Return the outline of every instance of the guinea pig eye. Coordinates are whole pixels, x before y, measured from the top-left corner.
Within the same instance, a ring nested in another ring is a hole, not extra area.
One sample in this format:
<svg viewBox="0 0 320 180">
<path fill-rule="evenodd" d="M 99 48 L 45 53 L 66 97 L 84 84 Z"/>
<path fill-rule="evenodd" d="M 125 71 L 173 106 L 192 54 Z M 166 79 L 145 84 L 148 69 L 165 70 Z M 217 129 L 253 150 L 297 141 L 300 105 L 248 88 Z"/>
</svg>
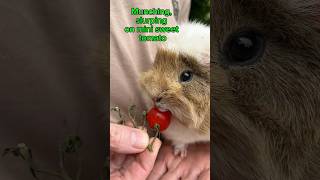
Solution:
<svg viewBox="0 0 320 180">
<path fill-rule="evenodd" d="M 189 70 L 185 70 L 187 71 L 183 71 L 180 75 L 179 80 L 181 82 L 188 82 L 192 80 L 193 76 L 193 73 Z"/>
<path fill-rule="evenodd" d="M 238 32 L 231 35 L 226 42 L 224 46 L 223 52 L 225 56 L 225 60 L 228 65 L 249 65 L 254 63 L 257 62 L 262 55 L 264 51 L 265 47 L 265 41 L 262 35 L 257 32 L 253 31 L 241 31 L 243 32 Z"/>
</svg>

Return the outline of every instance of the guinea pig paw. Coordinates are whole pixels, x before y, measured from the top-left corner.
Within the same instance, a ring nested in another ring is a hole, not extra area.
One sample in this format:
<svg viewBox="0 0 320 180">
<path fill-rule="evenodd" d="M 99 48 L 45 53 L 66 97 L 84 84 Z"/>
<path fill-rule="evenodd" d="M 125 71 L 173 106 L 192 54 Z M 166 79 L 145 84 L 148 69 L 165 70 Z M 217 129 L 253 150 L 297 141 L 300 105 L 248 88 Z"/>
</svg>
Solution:
<svg viewBox="0 0 320 180">
<path fill-rule="evenodd" d="M 180 157 L 184 158 L 185 156 L 186 158 L 187 152 L 187 145 L 183 144 L 178 144 L 180 145 L 175 145 L 174 148 L 174 154 L 175 156 L 180 155 Z"/>
</svg>

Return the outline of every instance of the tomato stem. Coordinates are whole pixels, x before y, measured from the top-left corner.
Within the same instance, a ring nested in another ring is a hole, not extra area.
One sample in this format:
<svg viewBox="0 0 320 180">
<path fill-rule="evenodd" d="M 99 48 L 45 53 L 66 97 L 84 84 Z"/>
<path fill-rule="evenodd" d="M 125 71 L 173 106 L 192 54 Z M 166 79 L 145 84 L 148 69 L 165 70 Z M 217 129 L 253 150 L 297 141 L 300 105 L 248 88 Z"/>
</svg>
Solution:
<svg viewBox="0 0 320 180">
<path fill-rule="evenodd" d="M 143 127 L 147 126 L 146 125 L 147 120 L 146 117 L 147 112 L 145 111 L 142 112 L 143 120 Z"/>
</svg>

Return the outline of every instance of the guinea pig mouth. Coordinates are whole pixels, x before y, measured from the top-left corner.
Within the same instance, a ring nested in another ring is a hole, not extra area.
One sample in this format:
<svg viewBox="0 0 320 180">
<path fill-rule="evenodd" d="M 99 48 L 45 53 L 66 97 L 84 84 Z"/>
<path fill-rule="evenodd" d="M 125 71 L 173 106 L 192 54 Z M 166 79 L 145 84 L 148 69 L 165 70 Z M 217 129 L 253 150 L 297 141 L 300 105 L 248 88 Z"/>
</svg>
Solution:
<svg viewBox="0 0 320 180">
<path fill-rule="evenodd" d="M 161 108 L 158 108 L 160 112 L 165 112 L 170 110 L 163 108 L 159 107 Z"/>
<path fill-rule="evenodd" d="M 162 112 L 169 111 L 169 109 L 165 107 L 164 108 L 164 104 L 160 102 L 155 102 L 155 104 L 154 104 L 159 110 L 160 111 Z"/>
</svg>

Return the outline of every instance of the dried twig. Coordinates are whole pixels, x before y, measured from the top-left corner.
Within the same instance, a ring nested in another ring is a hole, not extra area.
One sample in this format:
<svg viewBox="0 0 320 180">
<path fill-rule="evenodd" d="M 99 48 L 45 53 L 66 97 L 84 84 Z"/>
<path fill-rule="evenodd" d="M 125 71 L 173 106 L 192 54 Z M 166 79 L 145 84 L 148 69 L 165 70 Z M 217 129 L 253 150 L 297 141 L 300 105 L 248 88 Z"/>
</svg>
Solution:
<svg viewBox="0 0 320 180">
<path fill-rule="evenodd" d="M 153 150 L 153 145 L 155 141 L 155 139 L 159 136 L 160 132 L 160 128 L 159 124 L 156 124 L 154 128 L 155 128 L 156 132 L 156 133 L 151 143 L 149 144 L 148 144 L 147 148 L 151 153 Z"/>
<path fill-rule="evenodd" d="M 135 119 L 135 115 L 133 116 L 131 115 L 136 113 L 133 113 L 133 111 L 136 112 L 134 111 L 136 106 L 134 105 L 130 105 L 128 108 L 128 115 L 133 124 L 134 127 L 137 128 L 137 125 Z"/>
<path fill-rule="evenodd" d="M 121 120 L 123 125 L 125 124 L 125 121 L 121 112 L 121 109 L 117 106 L 110 109 L 113 111 L 119 112 L 118 113 L 118 115 L 120 119 Z"/>
</svg>

